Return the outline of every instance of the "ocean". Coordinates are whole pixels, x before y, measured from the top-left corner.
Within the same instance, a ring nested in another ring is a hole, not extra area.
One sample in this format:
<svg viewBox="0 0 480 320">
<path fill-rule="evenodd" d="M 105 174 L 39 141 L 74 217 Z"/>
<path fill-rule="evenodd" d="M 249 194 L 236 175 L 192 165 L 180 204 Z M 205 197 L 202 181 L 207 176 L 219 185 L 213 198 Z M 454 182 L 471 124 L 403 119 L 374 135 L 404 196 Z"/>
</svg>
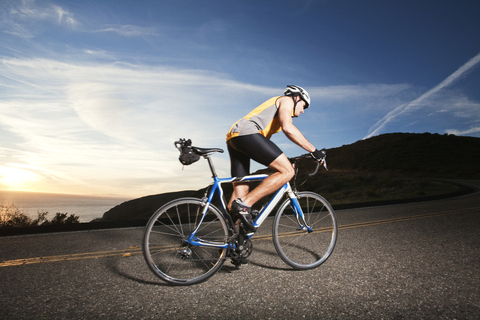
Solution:
<svg viewBox="0 0 480 320">
<path fill-rule="evenodd" d="M 49 212 L 47 219 L 52 219 L 56 213 L 62 213 L 73 214 L 79 217 L 79 222 L 89 222 L 97 218 L 101 218 L 106 211 L 130 199 L 127 198 L 77 195 L 42 193 L 11 191 L 4 191 L 0 190 L 0 204 L 13 204 L 24 214 L 32 218 L 36 218 L 38 211 L 45 211 Z"/>
</svg>

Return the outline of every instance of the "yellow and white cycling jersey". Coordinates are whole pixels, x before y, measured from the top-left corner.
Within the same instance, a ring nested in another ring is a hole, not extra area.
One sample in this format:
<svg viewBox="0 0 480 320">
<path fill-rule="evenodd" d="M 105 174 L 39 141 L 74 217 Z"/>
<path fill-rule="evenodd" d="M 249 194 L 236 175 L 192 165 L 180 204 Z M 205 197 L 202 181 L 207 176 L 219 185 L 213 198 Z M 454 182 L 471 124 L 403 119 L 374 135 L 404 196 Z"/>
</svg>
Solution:
<svg viewBox="0 0 480 320">
<path fill-rule="evenodd" d="M 281 131 L 282 130 L 280 121 L 276 115 L 278 110 L 276 103 L 281 96 L 276 96 L 266 101 L 252 111 L 247 115 L 238 121 L 232 126 L 227 134 L 227 141 L 235 137 L 248 135 L 256 133 L 260 133 L 267 138 L 270 139 L 272 135 Z"/>
</svg>

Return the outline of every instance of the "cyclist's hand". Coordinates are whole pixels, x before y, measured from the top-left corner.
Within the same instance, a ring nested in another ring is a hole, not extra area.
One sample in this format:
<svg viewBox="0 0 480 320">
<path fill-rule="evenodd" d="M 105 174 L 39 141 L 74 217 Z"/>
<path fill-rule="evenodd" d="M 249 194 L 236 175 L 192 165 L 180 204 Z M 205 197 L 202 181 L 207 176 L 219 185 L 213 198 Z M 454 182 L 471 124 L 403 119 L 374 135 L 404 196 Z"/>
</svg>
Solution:
<svg viewBox="0 0 480 320">
<path fill-rule="evenodd" d="M 310 154 L 315 161 L 319 162 L 323 162 L 325 160 L 326 156 L 326 150 L 324 149 L 320 150 L 316 149 L 315 151 L 310 153 Z"/>
</svg>

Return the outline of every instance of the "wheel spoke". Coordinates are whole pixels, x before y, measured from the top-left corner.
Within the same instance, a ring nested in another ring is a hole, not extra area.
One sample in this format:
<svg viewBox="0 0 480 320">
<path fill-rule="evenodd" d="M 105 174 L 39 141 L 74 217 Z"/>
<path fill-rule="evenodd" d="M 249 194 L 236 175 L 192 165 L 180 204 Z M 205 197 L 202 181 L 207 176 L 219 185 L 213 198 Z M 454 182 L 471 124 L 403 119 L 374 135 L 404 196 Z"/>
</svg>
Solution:
<svg viewBox="0 0 480 320">
<path fill-rule="evenodd" d="M 209 242 L 223 244 L 228 237 L 228 229 L 221 213 L 214 206 L 210 205 L 205 215 L 201 214 L 203 208 L 201 199 L 186 198 L 171 202 L 158 210 L 151 218 L 145 230 L 143 244 L 144 257 L 148 265 L 155 275 L 168 282 L 174 284 L 187 285 L 197 283 L 205 280 L 215 273 L 222 266 L 225 259 L 225 249 L 216 247 L 203 246 Z M 200 222 L 201 224 L 193 237 L 206 241 L 202 246 L 193 246 L 185 241 L 196 228 Z"/>
<path fill-rule="evenodd" d="M 280 208 L 275 217 L 273 229 L 273 238 L 275 247 L 280 257 L 289 265 L 297 269 L 307 269 L 314 268 L 322 264 L 331 254 L 335 245 L 337 233 L 337 228 L 335 215 L 333 210 L 326 200 L 319 195 L 309 192 L 301 192 L 299 196 L 298 200 L 306 222 L 311 228 L 311 232 L 307 232 L 299 227 L 299 223 L 295 217 L 295 210 L 290 209 L 290 200 L 287 200 Z"/>
</svg>

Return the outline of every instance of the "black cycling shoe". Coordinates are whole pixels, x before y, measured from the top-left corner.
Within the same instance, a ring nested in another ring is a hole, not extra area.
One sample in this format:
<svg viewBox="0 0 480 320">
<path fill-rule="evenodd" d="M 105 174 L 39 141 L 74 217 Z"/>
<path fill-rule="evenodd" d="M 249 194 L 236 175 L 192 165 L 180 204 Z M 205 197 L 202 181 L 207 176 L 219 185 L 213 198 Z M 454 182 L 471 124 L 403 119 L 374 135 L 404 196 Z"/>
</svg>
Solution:
<svg viewBox="0 0 480 320">
<path fill-rule="evenodd" d="M 248 206 L 244 204 L 240 198 L 235 200 L 234 200 L 232 204 L 232 212 L 237 213 L 240 219 L 244 225 L 249 231 L 254 232 L 256 231 L 252 217 L 251 212 L 251 207 Z"/>
</svg>

